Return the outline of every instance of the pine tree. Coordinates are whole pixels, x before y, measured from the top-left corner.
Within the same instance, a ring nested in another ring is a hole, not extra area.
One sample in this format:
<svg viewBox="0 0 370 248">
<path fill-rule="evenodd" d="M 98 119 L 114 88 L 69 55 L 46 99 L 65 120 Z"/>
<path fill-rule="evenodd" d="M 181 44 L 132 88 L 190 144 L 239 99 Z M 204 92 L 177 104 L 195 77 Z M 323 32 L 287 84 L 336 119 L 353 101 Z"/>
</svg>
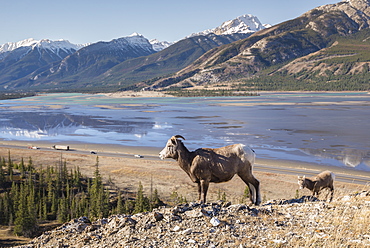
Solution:
<svg viewBox="0 0 370 248">
<path fill-rule="evenodd" d="M 12 181 L 13 181 L 13 163 L 10 156 L 10 151 L 8 151 L 8 160 L 7 169 L 7 173 L 9 177 L 9 180 Z"/>
<path fill-rule="evenodd" d="M 102 218 L 107 213 L 104 211 L 108 210 L 103 208 L 107 208 L 106 204 L 108 199 L 106 194 L 104 190 L 104 187 L 102 182 L 102 178 L 99 171 L 99 160 L 97 156 L 96 161 L 96 168 L 94 173 L 94 177 L 89 191 L 90 201 L 90 209 L 91 217 L 94 218 Z"/>
<path fill-rule="evenodd" d="M 38 229 L 36 219 L 34 215 L 30 210 L 30 204 L 35 204 L 31 202 L 31 198 L 26 196 L 29 194 L 29 193 L 25 184 L 22 184 L 20 188 L 20 193 L 19 204 L 17 207 L 16 215 L 14 223 L 15 224 L 14 229 L 14 234 L 18 235 L 22 235 L 28 237 L 32 237 L 33 233 Z"/>
<path fill-rule="evenodd" d="M 150 203 L 149 199 L 145 196 L 144 197 L 143 187 L 141 183 L 140 181 L 137 194 L 135 204 L 134 213 L 138 213 L 143 212 L 150 211 Z"/>
<path fill-rule="evenodd" d="M 0 215 L 0 225 L 4 225 L 7 221 L 6 222 L 7 216 L 7 212 L 5 210 L 5 200 L 3 196 L 1 194 L 0 197 L 0 213 L 1 211 L 2 215 Z"/>
<path fill-rule="evenodd" d="M 13 168 L 13 164 L 10 154 L 10 149 L 8 152 L 8 167 Z"/>
<path fill-rule="evenodd" d="M 5 175 L 3 170 L 3 166 L 5 166 L 4 159 L 1 159 L 0 157 L 0 187 L 4 187 L 5 185 L 4 186 L 5 182 Z"/>
<path fill-rule="evenodd" d="M 161 201 L 159 196 L 158 191 L 159 190 L 155 189 L 153 195 L 152 194 L 151 205 L 150 210 L 153 210 L 151 209 L 156 208 L 160 206 L 164 205 L 163 201 Z"/>
<path fill-rule="evenodd" d="M 125 201 L 124 208 L 124 213 L 129 214 L 133 213 L 134 209 L 134 207 L 135 201 L 129 200 L 128 199 Z"/>
<path fill-rule="evenodd" d="M 118 190 L 117 195 L 118 195 L 117 198 L 116 213 L 116 214 L 120 214 L 124 213 L 124 206 L 122 202 L 122 196 L 120 190 Z"/>
<path fill-rule="evenodd" d="M 20 165 L 19 163 L 18 169 L 19 169 L 21 174 L 21 178 L 25 178 L 25 168 L 26 170 L 24 163 L 23 156 L 21 159 Z"/>
<path fill-rule="evenodd" d="M 63 196 L 59 201 L 57 217 L 59 222 L 61 223 L 65 223 L 69 219 L 68 210 L 67 201 L 66 197 Z"/>
<path fill-rule="evenodd" d="M 79 168 L 80 167 L 76 166 L 72 177 L 73 182 L 73 186 L 77 188 L 78 191 L 82 191 L 82 187 L 81 180 L 82 176 L 80 172 Z"/>
<path fill-rule="evenodd" d="M 27 171 L 33 171 L 34 170 L 33 166 L 33 162 L 31 157 L 29 157 L 28 166 L 27 167 Z"/>
</svg>

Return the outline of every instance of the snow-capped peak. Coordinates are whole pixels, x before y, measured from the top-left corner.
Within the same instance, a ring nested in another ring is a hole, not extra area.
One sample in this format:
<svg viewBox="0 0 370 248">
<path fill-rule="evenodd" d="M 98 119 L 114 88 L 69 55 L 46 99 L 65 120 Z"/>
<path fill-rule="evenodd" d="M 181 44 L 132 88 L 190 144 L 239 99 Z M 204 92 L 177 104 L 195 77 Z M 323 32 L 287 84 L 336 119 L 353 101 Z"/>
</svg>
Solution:
<svg viewBox="0 0 370 248">
<path fill-rule="evenodd" d="M 129 37 L 139 36 L 143 37 L 143 35 L 136 32 L 133 33 L 127 37 Z"/>
<path fill-rule="evenodd" d="M 69 40 L 64 40 L 62 39 L 54 41 L 47 39 L 42 39 L 35 44 L 34 47 L 37 47 L 51 50 L 60 49 L 66 50 L 70 50 L 75 49 L 73 50 L 78 50 L 84 46 L 84 45 L 77 44 L 73 44 L 68 41 Z"/>
<path fill-rule="evenodd" d="M 238 17 L 232 20 L 227 21 L 221 24 L 222 25 L 213 29 L 209 29 L 198 33 L 194 33 L 187 37 L 190 37 L 200 35 L 206 35 L 212 33 L 216 34 L 217 35 L 221 35 L 237 33 L 251 33 L 264 29 L 264 28 L 269 25 L 262 25 L 262 24 L 257 17 L 250 14 L 246 14 Z"/>
<path fill-rule="evenodd" d="M 172 45 L 173 43 L 174 45 L 174 42 L 160 41 L 156 39 L 153 39 L 149 41 L 153 48 L 153 50 L 158 51 L 160 51 Z"/>
<path fill-rule="evenodd" d="M 9 52 L 21 47 L 44 48 L 44 49 L 55 50 L 60 50 L 58 49 L 67 50 L 72 50 L 70 49 L 78 50 L 83 47 L 87 45 L 85 44 L 73 44 L 71 43 L 67 40 L 60 39 L 60 40 L 53 41 L 48 39 L 36 40 L 32 38 L 30 38 L 25 40 L 16 42 L 9 42 L 2 45 L 0 45 L 0 53 Z"/>
<path fill-rule="evenodd" d="M 20 47 L 31 46 L 32 46 L 37 43 L 37 40 L 33 39 L 34 38 L 31 38 L 16 42 L 10 42 L 0 45 L 0 53 L 11 51 L 12 51 Z"/>
<path fill-rule="evenodd" d="M 160 41 L 156 39 L 149 40 L 142 35 L 142 34 L 135 32 L 130 35 L 124 38 L 132 45 L 144 44 L 146 45 L 148 41 L 152 47 L 153 50 L 158 52 L 168 47 L 173 44 L 173 42 L 161 41 Z"/>
</svg>

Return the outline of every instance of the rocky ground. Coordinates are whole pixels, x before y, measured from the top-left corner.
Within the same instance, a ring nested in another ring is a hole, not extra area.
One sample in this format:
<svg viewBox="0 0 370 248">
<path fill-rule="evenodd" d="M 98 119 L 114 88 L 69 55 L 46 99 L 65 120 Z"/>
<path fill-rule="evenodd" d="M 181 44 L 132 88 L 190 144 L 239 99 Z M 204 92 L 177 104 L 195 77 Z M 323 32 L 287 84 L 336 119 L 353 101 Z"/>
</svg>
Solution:
<svg viewBox="0 0 370 248">
<path fill-rule="evenodd" d="M 116 215 L 92 222 L 84 217 L 73 220 L 32 240 L 28 245 L 21 246 L 22 248 L 41 247 L 363 247 L 370 246 L 370 190 L 341 197 L 329 203 L 313 198 L 304 196 L 298 199 L 268 201 L 261 206 L 250 206 L 242 204 L 232 205 L 228 202 L 217 202 L 205 204 L 190 203 L 168 208 L 163 207 L 149 212 L 132 215 Z"/>
</svg>

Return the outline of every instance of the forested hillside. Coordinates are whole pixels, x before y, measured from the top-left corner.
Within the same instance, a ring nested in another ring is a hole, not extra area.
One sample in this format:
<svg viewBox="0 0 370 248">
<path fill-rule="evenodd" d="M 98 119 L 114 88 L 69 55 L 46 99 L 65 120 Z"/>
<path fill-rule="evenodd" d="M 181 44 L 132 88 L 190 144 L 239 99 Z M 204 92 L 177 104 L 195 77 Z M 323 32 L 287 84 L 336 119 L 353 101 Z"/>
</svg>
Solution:
<svg viewBox="0 0 370 248">
<path fill-rule="evenodd" d="M 103 218 L 116 213 L 136 213 L 150 210 L 163 204 L 155 189 L 152 195 L 148 197 L 143 194 L 143 187 L 139 181 L 137 195 L 119 190 L 108 183 L 103 181 L 99 171 L 99 162 L 96 158 L 95 170 L 93 178 L 89 178 L 82 175 L 78 167 L 68 170 L 66 163 L 62 158 L 57 165 L 49 165 L 39 168 L 34 168 L 31 157 L 26 163 L 22 158 L 20 163 L 13 162 L 9 153 L 8 159 L 0 158 L 0 226 L 13 226 L 14 234 L 29 237 L 33 237 L 46 230 L 39 225 L 47 223 L 63 223 L 71 219 L 85 216 L 92 220 Z"/>
</svg>

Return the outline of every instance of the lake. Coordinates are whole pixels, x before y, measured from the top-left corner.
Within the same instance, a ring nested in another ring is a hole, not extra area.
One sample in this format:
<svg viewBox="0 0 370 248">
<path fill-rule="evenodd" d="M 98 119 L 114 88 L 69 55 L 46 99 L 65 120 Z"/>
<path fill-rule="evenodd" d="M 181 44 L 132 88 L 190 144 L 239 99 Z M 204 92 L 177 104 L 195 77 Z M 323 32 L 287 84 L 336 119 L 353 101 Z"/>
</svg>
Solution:
<svg viewBox="0 0 370 248">
<path fill-rule="evenodd" d="M 365 93 L 342 92 L 344 93 L 263 93 L 259 96 L 243 97 L 209 97 L 185 98 L 169 97 L 147 98 L 116 98 L 103 95 L 74 94 L 49 94 L 26 98 L 0 101 L 0 139 L 7 140 L 61 142 L 66 143 L 70 142 L 112 144 L 131 146 L 145 146 L 162 148 L 172 135 L 180 134 L 186 138 L 185 144 L 191 150 L 201 147 L 219 147 L 234 143 L 243 143 L 255 150 L 258 157 L 272 159 L 284 159 L 310 162 L 318 164 L 349 167 L 354 169 L 370 171 L 370 95 Z"/>
</svg>

